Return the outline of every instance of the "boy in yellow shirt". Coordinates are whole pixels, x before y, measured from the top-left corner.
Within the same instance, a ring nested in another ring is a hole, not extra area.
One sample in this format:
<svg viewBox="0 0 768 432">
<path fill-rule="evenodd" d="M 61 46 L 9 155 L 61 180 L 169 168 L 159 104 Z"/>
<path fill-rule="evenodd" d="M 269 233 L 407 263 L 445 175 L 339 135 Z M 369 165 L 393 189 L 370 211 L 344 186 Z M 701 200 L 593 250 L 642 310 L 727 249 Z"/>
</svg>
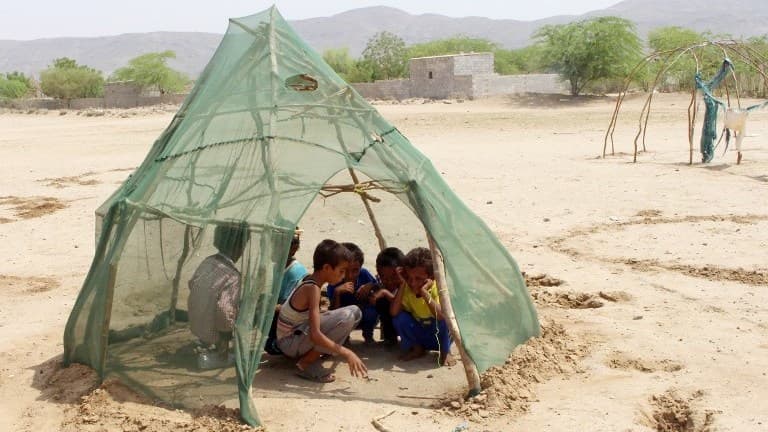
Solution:
<svg viewBox="0 0 768 432">
<path fill-rule="evenodd" d="M 455 363 L 450 354 L 452 340 L 440 306 L 437 286 L 434 280 L 434 272 L 431 252 L 425 248 L 415 248 L 406 254 L 403 264 L 405 285 L 397 293 L 390 307 L 390 313 L 393 317 L 393 323 L 400 340 L 400 348 L 403 353 L 400 359 L 407 361 L 423 356 L 429 350 L 440 351 L 439 364 L 451 366 Z"/>
</svg>

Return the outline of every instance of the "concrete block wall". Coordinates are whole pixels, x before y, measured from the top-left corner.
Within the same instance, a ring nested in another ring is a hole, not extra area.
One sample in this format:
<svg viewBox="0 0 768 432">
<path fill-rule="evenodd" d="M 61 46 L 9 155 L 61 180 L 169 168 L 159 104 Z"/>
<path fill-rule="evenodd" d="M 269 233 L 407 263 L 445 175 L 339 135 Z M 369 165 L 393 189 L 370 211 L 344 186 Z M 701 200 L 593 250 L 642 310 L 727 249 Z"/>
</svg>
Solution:
<svg viewBox="0 0 768 432">
<path fill-rule="evenodd" d="M 371 83 L 358 83 L 352 84 L 353 88 L 362 96 L 367 99 L 388 100 L 401 100 L 411 98 L 411 81 L 407 80 L 384 80 Z"/>
<path fill-rule="evenodd" d="M 475 54 L 467 54 L 455 56 L 453 57 L 454 67 L 453 74 L 457 76 L 468 75 L 477 75 L 494 74 L 494 55 L 491 53 L 477 53 Z"/>
<path fill-rule="evenodd" d="M 567 81 L 563 81 L 558 74 L 537 74 L 515 75 L 479 75 L 473 77 L 473 93 L 474 97 L 486 97 L 496 95 L 527 93 L 558 94 L 565 94 L 569 93 L 569 86 Z"/>
<path fill-rule="evenodd" d="M 456 76 L 453 81 L 451 91 L 447 98 L 458 99 L 470 99 L 474 98 L 474 91 L 473 76 Z"/>
<path fill-rule="evenodd" d="M 117 96 L 113 95 L 109 98 L 83 98 L 70 100 L 68 104 L 66 100 L 56 99 L 29 99 L 13 100 L 0 102 L 0 107 L 20 110 L 41 109 L 53 110 L 66 109 L 78 110 L 112 108 L 129 108 L 158 105 L 159 104 L 172 104 L 177 105 L 182 103 L 186 99 L 187 94 L 165 94 L 160 96 Z"/>
<path fill-rule="evenodd" d="M 412 97 L 429 98 L 441 99 L 450 97 L 454 90 L 453 85 L 454 77 L 454 58 L 451 56 L 438 56 L 434 57 L 428 57 L 411 59 L 409 63 L 410 79 L 412 83 L 411 92 Z"/>
<path fill-rule="evenodd" d="M 431 80 L 445 80 L 454 77 L 454 56 L 437 56 L 433 57 L 414 58 L 409 61 L 409 68 L 410 78 L 412 81 Z M 429 72 L 432 72 L 432 77 L 430 78 Z"/>
<path fill-rule="evenodd" d="M 105 98 L 82 98 L 80 99 L 71 99 L 69 109 L 80 110 L 98 108 L 105 108 Z"/>
<path fill-rule="evenodd" d="M 52 110 L 65 109 L 67 108 L 67 104 L 65 100 L 51 99 L 20 99 L 18 100 L 14 100 L 0 101 L 0 107 L 22 110 L 34 110 L 41 109 Z"/>
<path fill-rule="evenodd" d="M 160 103 L 165 104 L 170 104 L 179 105 L 183 103 L 188 95 L 189 94 L 164 94 L 160 96 Z"/>
</svg>

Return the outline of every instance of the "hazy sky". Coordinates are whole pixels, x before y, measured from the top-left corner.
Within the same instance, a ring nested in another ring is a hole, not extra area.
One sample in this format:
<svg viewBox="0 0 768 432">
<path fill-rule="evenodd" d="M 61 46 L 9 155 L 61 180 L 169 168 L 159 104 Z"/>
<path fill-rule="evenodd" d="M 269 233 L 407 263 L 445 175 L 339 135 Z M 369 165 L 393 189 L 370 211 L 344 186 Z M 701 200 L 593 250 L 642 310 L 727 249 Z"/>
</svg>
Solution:
<svg viewBox="0 0 768 432">
<path fill-rule="evenodd" d="M 456 17 L 467 16 L 479 16 L 500 19 L 532 20 L 562 14 L 579 14 L 617 4 L 619 0 L 536 0 L 523 2 L 519 0 L 476 0 L 472 1 L 430 0 L 278 0 L 270 1 L 248 0 L 130 0 L 117 2 L 108 0 L 1 0 L 0 5 L 0 39 L 24 40 L 53 37 L 72 36 L 83 37 L 159 31 L 197 31 L 217 33 L 225 33 L 228 18 L 250 15 L 276 4 L 284 17 L 290 20 L 333 15 L 348 10 L 367 6 L 384 5 L 398 8 L 413 14 L 433 13 Z"/>
</svg>

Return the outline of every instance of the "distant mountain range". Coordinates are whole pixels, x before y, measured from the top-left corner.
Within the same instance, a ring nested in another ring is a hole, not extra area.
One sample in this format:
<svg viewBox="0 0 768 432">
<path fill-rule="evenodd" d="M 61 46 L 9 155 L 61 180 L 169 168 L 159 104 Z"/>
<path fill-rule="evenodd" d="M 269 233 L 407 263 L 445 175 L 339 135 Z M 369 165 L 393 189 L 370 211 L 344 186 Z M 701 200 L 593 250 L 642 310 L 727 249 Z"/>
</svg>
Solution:
<svg viewBox="0 0 768 432">
<path fill-rule="evenodd" d="M 371 35 L 384 30 L 397 34 L 410 44 L 444 38 L 459 34 L 489 39 L 507 48 L 518 48 L 529 44 L 532 34 L 543 25 L 564 23 L 596 16 L 619 16 L 635 21 L 642 36 L 655 27 L 674 25 L 717 33 L 728 33 L 736 37 L 748 37 L 768 33 L 768 0 L 732 0 L 716 2 L 709 0 L 626 0 L 611 7 L 578 16 L 559 16 L 533 21 L 500 20 L 478 17 L 453 18 L 435 14 L 414 15 L 389 7 L 371 7 L 352 10 L 329 17 L 296 20 L 291 23 L 300 35 L 318 52 L 328 48 L 348 47 L 353 56 L 360 55 Z M 194 77 L 200 73 L 220 42 L 222 34 L 202 33 L 155 32 L 88 38 L 56 38 L 27 41 L 0 40 L 0 72 L 19 71 L 38 76 L 56 57 L 69 57 L 108 74 L 127 63 L 132 58 L 144 53 L 167 50 L 176 51 L 177 58 L 169 62 L 171 66 Z"/>
</svg>

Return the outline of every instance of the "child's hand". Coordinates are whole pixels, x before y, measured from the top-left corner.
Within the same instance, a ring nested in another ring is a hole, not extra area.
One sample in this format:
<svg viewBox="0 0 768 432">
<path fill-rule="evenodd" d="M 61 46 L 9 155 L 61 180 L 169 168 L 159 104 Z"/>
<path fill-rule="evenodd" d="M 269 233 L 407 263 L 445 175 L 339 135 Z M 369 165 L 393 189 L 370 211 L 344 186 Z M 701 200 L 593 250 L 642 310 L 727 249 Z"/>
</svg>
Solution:
<svg viewBox="0 0 768 432">
<path fill-rule="evenodd" d="M 347 282 L 337 287 L 336 288 L 334 292 L 334 296 L 339 296 L 343 294 L 353 294 L 354 292 L 354 286 L 352 282 Z"/>
<path fill-rule="evenodd" d="M 426 279 L 425 282 L 420 289 L 420 293 L 422 298 L 426 299 L 430 297 L 429 290 L 432 286 L 433 284 L 433 280 L 431 279 Z"/>
<path fill-rule="evenodd" d="M 402 266 L 398 266 L 397 268 L 396 266 L 396 272 L 399 279 L 401 283 L 405 283 L 406 279 L 406 275 L 403 267 Z"/>
<path fill-rule="evenodd" d="M 374 285 L 371 283 L 369 283 L 364 285 L 359 288 L 356 294 L 356 297 L 358 301 L 363 301 L 367 300 L 369 296 Z"/>
<path fill-rule="evenodd" d="M 345 349 L 344 356 L 348 364 L 351 374 L 356 377 L 365 378 L 367 377 L 367 368 L 360 358 L 352 351 L 348 349 Z"/>
</svg>

